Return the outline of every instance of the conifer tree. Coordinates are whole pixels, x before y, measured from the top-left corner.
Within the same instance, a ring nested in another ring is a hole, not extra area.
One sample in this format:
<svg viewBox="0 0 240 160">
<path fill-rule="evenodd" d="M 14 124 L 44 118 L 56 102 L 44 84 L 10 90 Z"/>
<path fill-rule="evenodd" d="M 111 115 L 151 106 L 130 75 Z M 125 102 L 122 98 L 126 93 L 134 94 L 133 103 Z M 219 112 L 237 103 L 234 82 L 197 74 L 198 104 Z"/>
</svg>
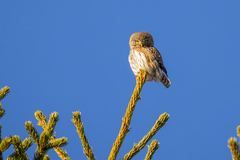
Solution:
<svg viewBox="0 0 240 160">
<path fill-rule="evenodd" d="M 32 146 L 34 142 L 37 146 L 37 147 L 33 156 L 33 160 L 50 160 L 50 156 L 46 154 L 50 149 L 54 149 L 60 158 L 64 160 L 70 160 L 69 156 L 68 156 L 66 151 L 61 148 L 66 145 L 68 141 L 66 137 L 56 138 L 56 134 L 54 132 L 55 126 L 59 119 L 59 116 L 57 112 L 54 112 L 50 114 L 48 121 L 46 115 L 45 117 L 41 111 L 36 111 L 35 116 L 38 121 L 38 125 L 42 127 L 43 130 L 40 135 L 39 133 L 31 122 L 32 121 L 26 121 L 25 126 L 26 130 L 30 136 L 21 141 L 20 137 L 16 135 L 8 137 L 2 138 L 1 132 L 2 126 L 0 124 L 0 160 L 3 159 L 2 153 L 8 149 L 12 144 L 14 147 L 14 152 L 7 159 L 11 160 L 15 160 L 19 159 L 24 160 L 28 160 L 29 158 L 26 152 L 28 148 Z M 134 91 L 130 100 L 124 117 L 122 120 L 122 124 L 118 135 L 110 153 L 108 160 L 115 160 L 122 145 L 125 137 L 130 130 L 129 129 L 133 113 L 138 100 L 140 100 L 140 96 L 142 88 L 146 80 L 147 72 L 143 70 L 140 70 L 140 74 L 136 78 L 136 85 Z M 164 126 L 169 118 L 169 114 L 163 112 L 155 123 L 152 128 L 138 143 L 134 144 L 133 148 L 123 157 L 123 160 L 129 160 L 133 158 L 136 154 L 140 152 L 160 129 Z M 81 115 L 79 111 L 75 111 L 77 112 L 73 112 L 73 117 L 72 121 L 76 128 L 84 149 L 84 153 L 89 160 L 94 160 L 96 159 L 94 155 L 92 147 L 90 146 L 85 134 L 82 121 L 81 123 Z M 148 147 L 148 151 L 145 157 L 145 160 L 151 160 L 155 152 L 159 147 L 159 142 L 154 139 Z M 10 92 L 10 88 L 6 86 L 0 90 L 0 101 Z M 5 113 L 5 109 L 2 109 L 2 105 L 0 102 L 0 118 L 2 118 Z"/>
</svg>

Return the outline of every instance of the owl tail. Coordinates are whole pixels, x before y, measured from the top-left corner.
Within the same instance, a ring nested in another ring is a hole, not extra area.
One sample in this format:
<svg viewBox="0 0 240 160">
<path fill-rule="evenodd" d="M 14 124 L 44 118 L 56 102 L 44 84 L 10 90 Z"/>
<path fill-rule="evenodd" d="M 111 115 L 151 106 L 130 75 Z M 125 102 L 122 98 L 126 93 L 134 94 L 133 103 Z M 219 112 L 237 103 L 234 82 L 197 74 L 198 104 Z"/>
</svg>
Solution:
<svg viewBox="0 0 240 160">
<path fill-rule="evenodd" d="M 162 84 L 167 88 L 169 88 L 171 84 L 171 82 L 163 73 L 161 80 Z"/>
</svg>

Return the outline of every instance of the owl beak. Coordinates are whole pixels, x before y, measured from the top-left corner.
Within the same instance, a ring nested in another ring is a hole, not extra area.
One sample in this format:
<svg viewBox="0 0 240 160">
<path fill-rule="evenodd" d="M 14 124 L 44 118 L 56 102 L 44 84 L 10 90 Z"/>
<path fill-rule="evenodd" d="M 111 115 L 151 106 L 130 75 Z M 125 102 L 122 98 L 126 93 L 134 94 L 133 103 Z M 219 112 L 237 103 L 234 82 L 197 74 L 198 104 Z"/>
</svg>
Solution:
<svg viewBox="0 0 240 160">
<path fill-rule="evenodd" d="M 143 44 L 141 44 L 141 47 L 143 47 Z"/>
</svg>

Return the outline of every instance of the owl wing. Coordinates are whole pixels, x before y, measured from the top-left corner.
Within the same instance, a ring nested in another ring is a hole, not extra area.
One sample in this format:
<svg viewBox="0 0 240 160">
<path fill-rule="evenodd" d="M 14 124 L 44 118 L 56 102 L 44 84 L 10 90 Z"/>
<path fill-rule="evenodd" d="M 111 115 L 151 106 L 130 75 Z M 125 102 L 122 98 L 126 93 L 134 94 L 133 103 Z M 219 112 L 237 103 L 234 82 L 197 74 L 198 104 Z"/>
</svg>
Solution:
<svg viewBox="0 0 240 160">
<path fill-rule="evenodd" d="M 159 51 L 154 47 L 149 47 L 149 48 L 151 51 L 154 57 L 157 61 L 159 65 L 159 67 L 166 75 L 168 77 L 166 68 L 165 67 L 163 62 L 162 57 Z"/>
</svg>

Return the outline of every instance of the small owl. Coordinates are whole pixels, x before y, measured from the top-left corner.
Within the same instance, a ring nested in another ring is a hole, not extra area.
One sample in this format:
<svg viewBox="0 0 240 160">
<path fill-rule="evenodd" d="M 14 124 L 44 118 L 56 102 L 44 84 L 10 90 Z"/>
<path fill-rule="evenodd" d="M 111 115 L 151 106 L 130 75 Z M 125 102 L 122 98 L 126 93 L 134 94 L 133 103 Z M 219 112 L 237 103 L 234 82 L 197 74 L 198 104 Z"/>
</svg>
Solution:
<svg viewBox="0 0 240 160">
<path fill-rule="evenodd" d="M 162 83 L 165 87 L 169 88 L 171 83 L 169 79 L 168 78 L 167 71 L 163 63 L 162 57 L 160 53 L 154 46 L 154 42 L 153 38 L 150 33 L 144 32 L 138 32 L 131 35 L 129 43 L 130 47 L 130 53 L 128 58 L 129 60 L 130 66 L 135 76 L 139 74 L 139 70 L 141 69 L 146 70 L 148 74 L 146 79 L 147 81 L 151 81 L 162 82 Z"/>
</svg>

